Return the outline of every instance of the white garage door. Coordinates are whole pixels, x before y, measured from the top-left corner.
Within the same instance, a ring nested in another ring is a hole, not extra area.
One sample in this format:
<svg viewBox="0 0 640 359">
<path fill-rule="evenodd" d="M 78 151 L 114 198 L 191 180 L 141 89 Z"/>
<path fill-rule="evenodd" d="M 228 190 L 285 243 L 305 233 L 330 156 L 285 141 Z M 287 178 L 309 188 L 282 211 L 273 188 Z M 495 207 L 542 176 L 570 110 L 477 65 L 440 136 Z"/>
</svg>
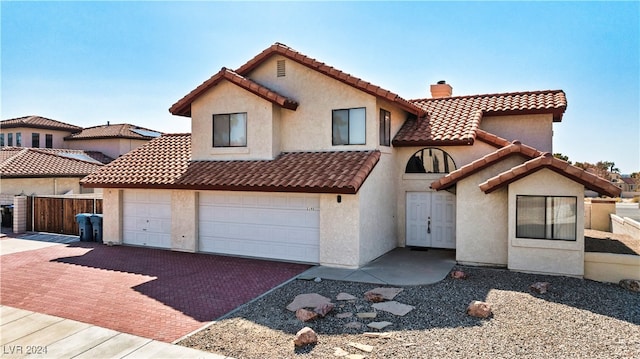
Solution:
<svg viewBox="0 0 640 359">
<path fill-rule="evenodd" d="M 123 197 L 123 243 L 127 244 L 163 248 L 171 248 L 171 192 L 166 190 L 124 190 Z"/>
<path fill-rule="evenodd" d="M 205 252 L 285 260 L 315 263 L 319 262 L 319 195 L 258 193 L 253 194 L 226 192 L 201 192 L 199 199 L 199 250 Z"/>
</svg>

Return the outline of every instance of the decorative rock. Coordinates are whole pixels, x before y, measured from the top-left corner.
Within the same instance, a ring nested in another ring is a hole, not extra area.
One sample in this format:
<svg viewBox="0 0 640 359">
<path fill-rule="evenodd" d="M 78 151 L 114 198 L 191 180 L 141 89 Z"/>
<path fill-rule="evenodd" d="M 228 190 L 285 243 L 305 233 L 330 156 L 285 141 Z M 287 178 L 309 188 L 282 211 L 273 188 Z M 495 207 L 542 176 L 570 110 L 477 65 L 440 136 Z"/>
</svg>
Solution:
<svg viewBox="0 0 640 359">
<path fill-rule="evenodd" d="M 354 321 L 349 323 L 348 323 L 344 325 L 344 327 L 352 329 L 359 329 L 363 326 L 362 325 L 360 322 Z"/>
<path fill-rule="evenodd" d="M 302 347 L 311 344 L 316 344 L 318 339 L 316 334 L 310 327 L 305 327 L 298 331 L 294 340 L 294 345 L 297 347 Z"/>
<path fill-rule="evenodd" d="M 620 286 L 625 289 L 636 292 L 640 292 L 640 280 L 630 279 L 624 279 L 619 282 Z"/>
<path fill-rule="evenodd" d="M 366 294 L 365 292 L 364 298 L 368 301 L 376 303 L 384 301 L 384 297 L 381 294 L 377 293 L 371 293 L 367 292 Z"/>
<path fill-rule="evenodd" d="M 366 332 L 362 334 L 366 337 L 372 338 L 389 339 L 392 337 L 392 333 L 386 332 L 382 333 L 376 332 Z"/>
<path fill-rule="evenodd" d="M 343 357 L 349 355 L 349 353 L 341 348 L 339 347 L 335 347 L 334 350 L 334 354 L 332 355 L 339 357 Z"/>
<path fill-rule="evenodd" d="M 318 317 L 318 313 L 307 310 L 303 308 L 299 308 L 295 313 L 296 317 L 297 318 L 303 322 L 305 322 L 313 320 L 317 318 Z"/>
<path fill-rule="evenodd" d="M 303 294 L 297 295 L 294 299 L 286 308 L 288 310 L 294 312 L 302 308 L 314 308 L 327 303 L 331 303 L 330 299 L 320 295 L 316 293 L 312 293 L 308 294 Z"/>
<path fill-rule="evenodd" d="M 372 305 L 373 308 L 384 311 L 389 312 L 395 315 L 403 316 L 416 308 L 413 306 L 404 304 L 394 301 L 390 301 L 388 302 L 376 303 Z"/>
<path fill-rule="evenodd" d="M 342 292 L 337 295 L 336 300 L 341 301 L 354 300 L 358 299 L 356 297 L 352 295 L 347 293 Z"/>
<path fill-rule="evenodd" d="M 358 313 L 355 315 L 359 318 L 364 319 L 371 319 L 376 317 L 377 313 L 375 312 L 365 312 L 363 313 Z"/>
<path fill-rule="evenodd" d="M 381 330 L 390 325 L 394 323 L 392 323 L 387 321 L 384 321 L 380 322 L 372 322 L 366 325 L 369 327 L 375 329 Z"/>
<path fill-rule="evenodd" d="M 314 278 L 314 282 L 319 283 L 323 280 L 319 277 L 315 277 L 317 278 Z"/>
<path fill-rule="evenodd" d="M 334 309 L 335 305 L 332 303 L 325 303 L 315 308 L 314 311 L 316 313 L 323 317 L 324 317 L 330 312 Z"/>
<path fill-rule="evenodd" d="M 381 295 L 385 300 L 393 300 L 394 297 L 398 294 L 404 290 L 401 288 L 389 288 L 379 287 L 366 292 L 365 295 L 365 299 L 368 293 L 373 293 Z"/>
<path fill-rule="evenodd" d="M 542 294 L 546 293 L 550 287 L 550 283 L 548 282 L 537 282 L 530 285 L 530 290 L 531 290 L 537 293 Z"/>
<path fill-rule="evenodd" d="M 451 272 L 451 278 L 458 279 L 467 279 L 468 277 L 468 276 L 465 272 L 458 270 Z"/>
<path fill-rule="evenodd" d="M 362 351 L 369 352 L 369 353 L 373 351 L 373 346 L 368 345 L 359 343 L 351 342 L 349 342 L 348 345 Z"/>
<path fill-rule="evenodd" d="M 348 318 L 353 316 L 353 313 L 351 312 L 343 312 L 345 313 L 340 313 L 335 315 L 337 319 L 338 318 Z"/>
<path fill-rule="evenodd" d="M 491 306 L 489 303 L 478 301 L 474 301 L 469 304 L 467 310 L 467 314 L 474 317 L 483 318 L 487 318 L 492 315 Z"/>
</svg>

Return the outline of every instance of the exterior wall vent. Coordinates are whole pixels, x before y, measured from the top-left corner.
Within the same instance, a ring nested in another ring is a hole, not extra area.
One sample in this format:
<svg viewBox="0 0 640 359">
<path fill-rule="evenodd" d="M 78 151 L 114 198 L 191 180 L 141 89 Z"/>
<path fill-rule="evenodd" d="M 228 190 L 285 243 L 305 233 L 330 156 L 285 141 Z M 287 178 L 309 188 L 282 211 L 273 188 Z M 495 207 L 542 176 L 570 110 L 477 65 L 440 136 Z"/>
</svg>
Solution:
<svg viewBox="0 0 640 359">
<path fill-rule="evenodd" d="M 277 77 L 285 77 L 286 73 L 285 64 L 285 60 L 278 60 L 277 63 Z"/>
</svg>

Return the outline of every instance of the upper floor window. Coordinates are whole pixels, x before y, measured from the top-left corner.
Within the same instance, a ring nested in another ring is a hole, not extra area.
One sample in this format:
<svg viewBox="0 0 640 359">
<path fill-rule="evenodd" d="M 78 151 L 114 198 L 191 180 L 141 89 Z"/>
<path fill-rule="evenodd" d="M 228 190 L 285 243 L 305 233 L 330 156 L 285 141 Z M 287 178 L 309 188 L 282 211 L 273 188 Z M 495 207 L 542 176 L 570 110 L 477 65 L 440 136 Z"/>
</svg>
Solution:
<svg viewBox="0 0 640 359">
<path fill-rule="evenodd" d="M 9 146 L 13 146 L 13 133 L 8 133 L 7 136 L 7 145 Z"/>
<path fill-rule="evenodd" d="M 366 108 L 355 108 L 351 109 L 332 110 L 332 145 L 362 145 L 366 143 Z"/>
<path fill-rule="evenodd" d="M 213 147 L 247 147 L 247 142 L 246 134 L 247 126 L 247 113 L 234 113 L 232 114 L 223 114 L 213 115 Z"/>
<path fill-rule="evenodd" d="M 51 134 L 45 134 L 45 147 L 48 148 L 53 148 L 53 135 Z"/>
<path fill-rule="evenodd" d="M 5 145 L 5 136 L 4 134 L 0 134 L 0 147 L 4 147 Z"/>
<path fill-rule="evenodd" d="M 32 143 L 31 147 L 38 148 L 40 147 L 40 134 L 38 133 L 32 133 Z"/>
<path fill-rule="evenodd" d="M 449 154 L 442 150 L 437 148 L 424 148 L 414 153 L 407 163 L 405 173 L 449 173 L 456 170 L 455 163 Z"/>
<path fill-rule="evenodd" d="M 16 134 L 16 145 L 17 147 L 21 147 L 22 145 L 22 139 L 21 134 L 22 133 L 18 132 Z"/>
<path fill-rule="evenodd" d="M 516 198 L 516 238 L 523 238 L 565 240 L 576 240 L 577 222 L 577 197 L 551 196 L 541 196 L 519 195 Z"/>
<path fill-rule="evenodd" d="M 379 133 L 380 139 L 380 145 L 386 146 L 390 146 L 390 133 L 391 113 L 381 108 L 380 113 Z"/>
</svg>

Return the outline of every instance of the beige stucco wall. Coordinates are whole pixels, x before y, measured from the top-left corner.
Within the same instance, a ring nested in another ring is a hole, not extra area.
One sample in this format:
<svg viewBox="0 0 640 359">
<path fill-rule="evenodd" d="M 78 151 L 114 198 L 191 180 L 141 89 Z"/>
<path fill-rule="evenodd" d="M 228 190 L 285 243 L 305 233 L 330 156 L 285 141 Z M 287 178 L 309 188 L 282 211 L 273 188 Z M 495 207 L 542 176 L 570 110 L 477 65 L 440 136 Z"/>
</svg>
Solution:
<svg viewBox="0 0 640 359">
<path fill-rule="evenodd" d="M 103 241 L 106 245 L 110 243 L 114 244 L 122 244 L 122 221 L 123 199 L 123 190 L 119 189 L 107 188 L 103 190 Z"/>
<path fill-rule="evenodd" d="M 16 133 L 21 133 L 22 141 L 21 147 L 32 147 L 32 133 L 40 133 L 40 143 L 39 148 L 46 148 L 46 134 L 52 134 L 52 142 L 53 148 L 67 148 L 63 138 L 71 134 L 71 132 L 55 130 L 21 127 L 19 128 L 0 129 L 0 133 L 5 134 L 5 146 L 8 146 L 7 137 L 7 133 L 13 133 L 13 146 L 16 146 Z"/>
<path fill-rule="evenodd" d="M 341 195 L 341 203 L 337 201 L 338 194 L 320 194 L 320 264 L 333 267 L 357 268 L 360 263 L 360 249 L 359 240 L 360 214 L 359 210 L 360 198 L 359 194 L 351 195 Z"/>
<path fill-rule="evenodd" d="M 589 223 L 591 229 L 608 232 L 612 232 L 610 215 L 616 213 L 616 204 L 614 200 L 606 199 L 599 199 L 593 198 L 590 202 L 589 206 L 590 208 L 589 212 L 591 217 Z"/>
<path fill-rule="evenodd" d="M 194 252 L 198 251 L 198 240 L 199 236 L 198 231 L 199 227 L 198 220 L 198 192 L 186 190 L 173 190 L 171 193 L 171 241 L 172 249 L 181 251 Z"/>
<path fill-rule="evenodd" d="M 479 128 L 504 138 L 510 141 L 518 140 L 522 143 L 530 146 L 544 152 L 553 152 L 552 144 L 553 130 L 553 114 L 539 114 L 535 115 L 492 116 L 483 117 Z"/>
<path fill-rule="evenodd" d="M 118 138 L 113 138 L 109 139 L 98 139 L 65 141 L 66 147 L 70 149 L 74 149 L 90 151 L 98 151 L 103 153 L 106 155 L 115 159 L 124 154 L 133 150 L 142 145 L 147 144 L 147 140 L 126 139 Z"/>
<path fill-rule="evenodd" d="M 363 265 L 389 251 L 397 246 L 396 223 L 397 212 L 396 187 L 396 177 L 392 170 L 394 166 L 392 155 L 383 153 L 378 163 L 359 191 L 360 197 L 360 238 L 359 249 L 360 253 L 358 265 Z"/>
<path fill-rule="evenodd" d="M 640 280 L 640 256 L 608 253 L 585 252 L 585 257 L 584 278 L 597 281 L 604 282 L 618 283 L 623 279 L 633 279 Z"/>
<path fill-rule="evenodd" d="M 542 169 L 509 185 L 509 218 L 508 222 L 509 234 L 508 269 L 537 273 L 554 274 L 582 277 L 584 272 L 584 186 L 575 182 L 548 169 Z M 576 196 L 577 200 L 577 217 L 576 240 L 574 241 L 516 238 L 516 195 Z"/>
<path fill-rule="evenodd" d="M 72 190 L 74 194 L 87 193 L 91 193 L 92 189 L 82 189 L 78 181 L 82 178 L 64 177 L 52 177 L 50 178 L 0 178 L 0 193 L 14 195 L 23 193 L 27 195 L 35 194 L 38 195 L 55 195 L 64 194 Z"/>
<path fill-rule="evenodd" d="M 274 151 L 273 118 L 275 110 L 272 103 L 257 96 L 243 89 L 236 85 L 224 80 L 216 86 L 203 94 L 192 103 L 192 159 L 197 160 L 274 159 Z M 240 113 L 247 112 L 247 147 L 235 147 L 213 148 L 213 114 Z M 281 110 L 285 113 L 291 110 Z"/>
</svg>

